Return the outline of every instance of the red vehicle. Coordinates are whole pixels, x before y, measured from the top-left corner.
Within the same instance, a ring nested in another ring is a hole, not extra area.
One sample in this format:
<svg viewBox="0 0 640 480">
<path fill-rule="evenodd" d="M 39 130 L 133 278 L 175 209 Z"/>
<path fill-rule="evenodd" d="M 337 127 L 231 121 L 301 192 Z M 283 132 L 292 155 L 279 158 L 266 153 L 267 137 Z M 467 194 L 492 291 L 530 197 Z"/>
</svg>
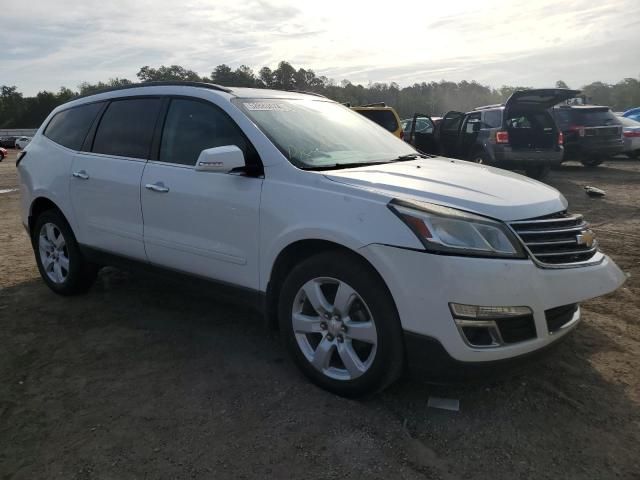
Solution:
<svg viewBox="0 0 640 480">
<path fill-rule="evenodd" d="M 1 148 L 0 146 L 0 162 L 6 157 L 8 152 L 7 151 L 5 148 Z"/>
</svg>

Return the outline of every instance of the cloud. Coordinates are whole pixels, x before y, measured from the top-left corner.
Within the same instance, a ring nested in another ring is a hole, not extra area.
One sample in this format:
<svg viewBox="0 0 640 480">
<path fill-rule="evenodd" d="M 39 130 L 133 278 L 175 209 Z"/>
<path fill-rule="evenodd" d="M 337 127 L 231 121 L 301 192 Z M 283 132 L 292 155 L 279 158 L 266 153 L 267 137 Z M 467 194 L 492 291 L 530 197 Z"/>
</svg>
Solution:
<svg viewBox="0 0 640 480">
<path fill-rule="evenodd" d="M 632 53 L 639 40 L 640 4 L 637 0 L 614 0 L 597 3 L 586 0 L 519 2 L 460 0 L 456 2 L 430 2 L 407 0 L 398 8 L 362 2 L 338 0 L 304 3 L 287 0 L 191 0 L 179 3 L 169 0 L 109 1 L 31 0 L 28 15 L 18 1 L 3 6 L 3 24 L 13 26 L 0 31 L 1 84 L 14 84 L 27 94 L 64 85 L 74 87 L 83 81 L 96 81 L 116 77 L 133 78 L 142 65 L 179 64 L 207 76 L 217 64 L 225 63 L 235 67 L 245 63 L 257 70 L 264 65 L 274 66 L 279 60 L 289 60 L 297 67 L 309 68 L 338 81 L 347 78 L 354 82 L 395 81 L 405 86 L 419 81 L 473 79 L 496 86 L 504 84 L 550 85 L 560 78 L 575 86 L 597 80 L 611 82 L 640 73 L 640 57 Z"/>
</svg>

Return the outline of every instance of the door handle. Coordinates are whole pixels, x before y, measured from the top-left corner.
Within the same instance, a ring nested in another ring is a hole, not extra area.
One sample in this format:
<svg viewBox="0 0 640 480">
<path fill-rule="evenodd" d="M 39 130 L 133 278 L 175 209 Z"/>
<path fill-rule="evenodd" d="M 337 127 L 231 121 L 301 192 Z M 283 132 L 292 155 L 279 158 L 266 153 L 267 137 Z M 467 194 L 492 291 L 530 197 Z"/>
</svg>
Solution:
<svg viewBox="0 0 640 480">
<path fill-rule="evenodd" d="M 75 179 L 76 178 L 84 180 L 88 180 L 89 179 L 89 175 L 83 170 L 79 170 L 81 171 L 73 172 L 72 175 Z"/>
<path fill-rule="evenodd" d="M 169 188 L 165 186 L 163 182 L 158 182 L 154 184 L 147 184 L 146 183 L 145 188 L 152 191 L 161 193 L 165 193 L 169 192 Z"/>
</svg>

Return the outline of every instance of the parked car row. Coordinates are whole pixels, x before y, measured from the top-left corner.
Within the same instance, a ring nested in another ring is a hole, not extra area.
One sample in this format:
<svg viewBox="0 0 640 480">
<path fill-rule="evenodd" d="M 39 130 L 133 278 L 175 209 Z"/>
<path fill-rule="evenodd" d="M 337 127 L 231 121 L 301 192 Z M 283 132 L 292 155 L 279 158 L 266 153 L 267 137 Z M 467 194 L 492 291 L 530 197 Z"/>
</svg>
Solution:
<svg viewBox="0 0 640 480">
<path fill-rule="evenodd" d="M 619 118 L 623 127 L 623 137 L 624 145 L 623 152 L 631 158 L 637 159 L 640 158 L 640 121 L 635 120 L 630 117 L 623 117 L 625 116 Z"/>
<path fill-rule="evenodd" d="M 577 90 L 555 88 L 516 91 L 505 103 L 475 108 L 469 112 L 449 111 L 442 117 L 418 113 L 411 118 L 399 121 L 401 130 L 399 134 L 397 115 L 393 108 L 383 104 L 375 106 L 380 109 L 384 108 L 386 119 L 383 123 L 377 113 L 372 115 L 373 105 L 355 108 L 423 152 L 511 169 L 523 170 L 532 178 L 543 178 L 552 167 L 568 160 L 577 159 L 588 167 L 597 166 L 607 158 L 623 152 L 635 157 L 637 153 L 638 132 L 632 118 L 638 108 L 625 112 L 624 127 L 621 117 L 617 117 L 608 107 L 591 105 L 570 105 L 562 103 L 580 94 Z"/>
<path fill-rule="evenodd" d="M 30 142 L 32 137 L 26 136 L 5 136 L 0 138 L 0 147 L 5 148 L 12 148 L 23 149 Z"/>
</svg>

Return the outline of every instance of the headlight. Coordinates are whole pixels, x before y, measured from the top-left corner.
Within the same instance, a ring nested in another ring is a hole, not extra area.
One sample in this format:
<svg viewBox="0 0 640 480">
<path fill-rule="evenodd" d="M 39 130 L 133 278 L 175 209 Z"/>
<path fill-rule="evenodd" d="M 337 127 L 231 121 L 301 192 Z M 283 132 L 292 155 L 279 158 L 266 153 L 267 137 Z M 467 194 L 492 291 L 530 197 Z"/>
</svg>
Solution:
<svg viewBox="0 0 640 480">
<path fill-rule="evenodd" d="M 394 199 L 389 204 L 389 208 L 416 234 L 427 250 L 438 253 L 446 253 L 463 255 L 520 258 L 527 258 L 520 243 L 507 226 L 500 222 L 488 218 L 451 208 L 427 203 Z"/>
</svg>

